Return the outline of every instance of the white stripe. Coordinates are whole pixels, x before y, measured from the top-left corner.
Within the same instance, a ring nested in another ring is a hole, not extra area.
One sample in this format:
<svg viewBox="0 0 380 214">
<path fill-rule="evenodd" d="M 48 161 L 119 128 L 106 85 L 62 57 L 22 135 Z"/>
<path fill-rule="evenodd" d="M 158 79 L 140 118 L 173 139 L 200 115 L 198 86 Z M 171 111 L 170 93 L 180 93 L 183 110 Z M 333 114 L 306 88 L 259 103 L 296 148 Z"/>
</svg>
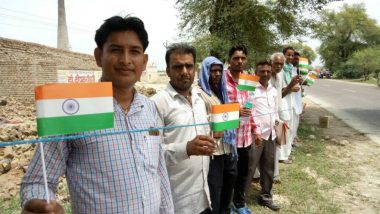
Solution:
<svg viewBox="0 0 380 214">
<path fill-rule="evenodd" d="M 255 86 L 259 83 L 258 82 L 249 80 L 241 79 L 239 79 L 238 84 L 240 85 Z"/>
<path fill-rule="evenodd" d="M 212 114 L 212 122 L 216 123 L 229 121 L 234 120 L 240 119 L 239 118 L 239 111 L 234 111 L 236 112 L 228 112 L 228 120 L 224 120 L 223 117 L 223 115 L 226 113 Z"/>
<path fill-rule="evenodd" d="M 79 108 L 78 112 L 72 115 L 69 115 L 64 112 L 62 106 L 67 99 L 54 99 L 38 100 L 36 103 L 37 117 L 39 118 L 54 117 L 79 115 L 90 114 L 113 112 L 113 97 L 95 97 L 93 98 L 78 98 L 74 99 L 79 103 Z"/>
</svg>

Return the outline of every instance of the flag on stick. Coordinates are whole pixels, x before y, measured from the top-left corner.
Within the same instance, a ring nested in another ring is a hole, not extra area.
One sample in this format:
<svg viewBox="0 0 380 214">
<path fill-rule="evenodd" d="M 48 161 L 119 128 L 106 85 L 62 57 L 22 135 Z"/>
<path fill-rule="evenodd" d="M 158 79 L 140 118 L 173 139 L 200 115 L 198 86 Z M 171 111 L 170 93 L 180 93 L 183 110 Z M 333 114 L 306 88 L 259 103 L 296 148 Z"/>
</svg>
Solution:
<svg viewBox="0 0 380 214">
<path fill-rule="evenodd" d="M 215 131 L 222 131 L 230 129 L 235 129 L 239 127 L 239 111 L 240 107 L 239 103 L 230 103 L 232 104 L 213 105 L 211 108 L 212 118 L 212 130 Z"/>
<path fill-rule="evenodd" d="M 299 57 L 299 68 L 301 75 L 305 75 L 308 74 L 309 70 L 309 66 L 310 68 L 309 63 L 307 58 L 305 58 Z"/>
<path fill-rule="evenodd" d="M 259 76 L 249 74 L 241 73 L 239 74 L 238 87 L 236 87 L 240 90 L 254 91 L 255 90 L 260 78 L 259 77 Z"/>
<path fill-rule="evenodd" d="M 37 116 L 37 130 L 39 136 L 45 136 L 65 134 L 94 130 L 109 128 L 114 127 L 112 83 L 103 82 L 99 83 L 49 84 L 35 87 L 35 93 Z"/>
<path fill-rule="evenodd" d="M 308 83 L 306 84 L 310 86 L 314 84 L 315 80 L 317 80 L 317 76 L 313 75 L 315 74 L 310 73 L 306 76 L 305 81 Z"/>
</svg>

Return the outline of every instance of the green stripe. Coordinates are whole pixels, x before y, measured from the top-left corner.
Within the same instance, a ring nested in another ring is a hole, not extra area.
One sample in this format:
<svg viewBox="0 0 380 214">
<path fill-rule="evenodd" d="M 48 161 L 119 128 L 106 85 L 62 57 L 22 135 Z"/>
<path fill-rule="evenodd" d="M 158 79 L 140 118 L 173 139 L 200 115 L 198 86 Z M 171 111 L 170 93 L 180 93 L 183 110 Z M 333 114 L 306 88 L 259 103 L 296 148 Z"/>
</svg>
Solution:
<svg viewBox="0 0 380 214">
<path fill-rule="evenodd" d="M 308 70 L 304 70 L 300 69 L 300 73 L 303 75 L 305 75 L 309 73 Z"/>
<path fill-rule="evenodd" d="M 94 114 L 87 115 L 69 116 L 60 117 L 40 118 L 37 119 L 37 130 L 39 136 L 46 136 L 67 134 L 80 132 L 94 130 L 110 128 L 114 127 L 114 119 L 113 112 L 108 113 Z"/>
<path fill-rule="evenodd" d="M 238 85 L 237 89 L 238 88 L 240 90 L 255 91 L 256 87 L 254 86 L 242 85 Z"/>
<path fill-rule="evenodd" d="M 314 81 L 308 78 L 306 78 L 306 81 L 309 86 L 315 83 L 314 82 Z"/>
<path fill-rule="evenodd" d="M 302 68 L 308 68 L 311 67 L 307 64 L 299 64 L 299 67 Z"/>
<path fill-rule="evenodd" d="M 239 127 L 239 120 L 232 120 L 230 121 L 223 122 L 217 123 L 212 123 L 212 130 L 215 131 L 222 131 L 230 129 L 235 129 Z"/>
</svg>

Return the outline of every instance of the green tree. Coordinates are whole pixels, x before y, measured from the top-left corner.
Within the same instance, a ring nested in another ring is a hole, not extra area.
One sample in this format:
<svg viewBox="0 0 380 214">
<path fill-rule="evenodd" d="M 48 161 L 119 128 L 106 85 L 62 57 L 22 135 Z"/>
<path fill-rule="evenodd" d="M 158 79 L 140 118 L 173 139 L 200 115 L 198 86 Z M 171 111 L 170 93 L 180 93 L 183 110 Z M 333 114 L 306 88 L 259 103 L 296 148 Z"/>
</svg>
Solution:
<svg viewBox="0 0 380 214">
<path fill-rule="evenodd" d="M 347 62 L 347 67 L 351 67 L 354 71 L 364 76 L 364 80 L 368 80 L 371 73 L 375 73 L 374 74 L 377 79 L 379 74 L 380 68 L 380 45 L 378 46 L 372 47 L 360 50 L 352 54 L 350 58 Z"/>
<path fill-rule="evenodd" d="M 203 49 L 204 42 L 207 41 L 207 46 L 200 52 L 211 53 L 220 56 L 224 56 L 231 45 L 240 43 L 246 45 L 249 51 L 249 57 L 255 59 L 265 57 L 272 53 L 280 47 L 281 43 L 284 39 L 294 35 L 301 36 L 306 34 L 308 27 L 313 21 L 312 15 L 316 13 L 324 5 L 335 0 L 243 0 L 177 0 L 176 3 L 180 12 L 182 36 L 188 36 L 195 45 Z"/>
<path fill-rule="evenodd" d="M 345 4 L 340 12 L 336 12 L 327 10 L 321 11 L 320 20 L 313 25 L 314 37 L 320 39 L 322 43 L 318 51 L 325 64 L 325 67 L 333 71 L 343 72 L 346 67 L 346 63 L 350 56 L 357 51 L 380 43 L 380 28 L 374 19 L 369 18 L 366 13 L 364 4 L 357 4 L 350 6 Z"/>
<path fill-rule="evenodd" d="M 285 46 L 290 46 L 294 48 L 302 57 L 304 57 L 308 58 L 310 64 L 316 59 L 317 55 L 313 49 L 309 46 L 301 42 L 292 42 Z"/>
</svg>

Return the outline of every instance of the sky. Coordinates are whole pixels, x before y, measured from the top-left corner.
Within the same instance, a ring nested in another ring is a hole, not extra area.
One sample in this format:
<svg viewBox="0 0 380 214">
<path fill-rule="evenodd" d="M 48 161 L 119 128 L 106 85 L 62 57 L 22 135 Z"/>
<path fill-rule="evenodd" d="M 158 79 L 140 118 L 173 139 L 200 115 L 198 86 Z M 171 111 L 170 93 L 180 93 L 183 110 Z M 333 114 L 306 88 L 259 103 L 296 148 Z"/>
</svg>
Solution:
<svg viewBox="0 0 380 214">
<path fill-rule="evenodd" d="M 116 15 L 124 15 L 131 14 L 140 18 L 144 21 L 149 37 L 150 43 L 147 50 L 150 61 L 156 64 L 160 70 L 165 70 L 165 44 L 181 41 L 178 35 L 179 14 L 175 6 L 175 0 L 65 0 L 66 18 L 68 29 L 70 47 L 72 51 L 89 54 L 93 55 L 93 51 L 96 45 L 94 41 L 95 32 L 106 18 Z M 56 47 L 57 35 L 58 5 L 58 0 L 0 0 L 0 37 L 25 41 L 46 45 L 52 47 Z M 346 1 L 330 3 L 326 8 L 335 10 L 341 7 L 344 3 L 351 4 L 365 2 L 369 17 L 376 19 L 380 24 L 380 2 L 377 0 L 344 0 Z M 315 50 L 321 43 L 317 40 L 307 39 L 306 43 Z M 316 60 L 314 65 L 320 64 L 320 60 Z"/>
</svg>

